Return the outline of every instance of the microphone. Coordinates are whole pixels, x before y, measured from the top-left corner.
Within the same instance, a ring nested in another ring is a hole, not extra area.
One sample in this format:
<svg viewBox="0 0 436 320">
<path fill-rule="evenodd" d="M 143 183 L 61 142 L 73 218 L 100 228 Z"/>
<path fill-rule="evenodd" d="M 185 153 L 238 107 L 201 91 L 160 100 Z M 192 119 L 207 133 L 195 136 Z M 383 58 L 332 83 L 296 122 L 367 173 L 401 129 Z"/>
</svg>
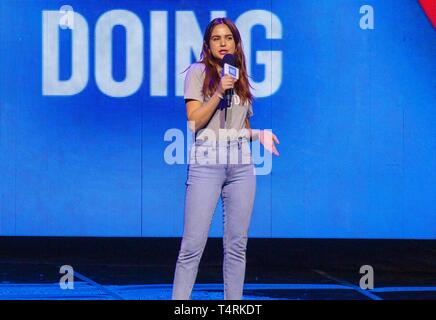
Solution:
<svg viewBox="0 0 436 320">
<path fill-rule="evenodd" d="M 222 75 L 229 75 L 236 80 L 238 80 L 239 76 L 239 69 L 235 67 L 236 63 L 235 55 L 231 54 L 226 54 L 223 58 L 221 62 L 222 70 Z M 226 89 L 225 91 L 225 95 L 226 111 L 231 106 L 232 98 L 234 93 L 234 89 Z"/>
</svg>

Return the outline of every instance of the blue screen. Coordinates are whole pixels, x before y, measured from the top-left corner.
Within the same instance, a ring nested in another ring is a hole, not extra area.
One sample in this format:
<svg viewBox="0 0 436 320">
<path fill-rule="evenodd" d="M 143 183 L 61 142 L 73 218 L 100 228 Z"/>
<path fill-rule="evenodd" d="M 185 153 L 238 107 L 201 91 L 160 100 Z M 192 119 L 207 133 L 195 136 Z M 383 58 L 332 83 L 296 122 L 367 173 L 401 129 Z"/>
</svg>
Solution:
<svg viewBox="0 0 436 320">
<path fill-rule="evenodd" d="M 183 92 L 184 69 L 199 58 L 204 30 L 211 18 L 226 16 L 235 22 L 241 34 L 254 95 L 252 128 L 272 130 L 280 140 L 278 157 L 272 156 L 255 141 L 252 146 L 257 175 L 256 197 L 249 236 L 281 238 L 393 238 L 436 239 L 436 31 L 417 0 L 377 0 L 213 1 L 78 1 L 35 0 L 2 0 L 0 4 L 0 175 L 0 235 L 35 236 L 180 237 L 182 233 L 188 146 L 192 138 L 187 126 Z M 211 226 L 210 237 L 222 236 L 222 208 L 220 199 Z"/>
</svg>

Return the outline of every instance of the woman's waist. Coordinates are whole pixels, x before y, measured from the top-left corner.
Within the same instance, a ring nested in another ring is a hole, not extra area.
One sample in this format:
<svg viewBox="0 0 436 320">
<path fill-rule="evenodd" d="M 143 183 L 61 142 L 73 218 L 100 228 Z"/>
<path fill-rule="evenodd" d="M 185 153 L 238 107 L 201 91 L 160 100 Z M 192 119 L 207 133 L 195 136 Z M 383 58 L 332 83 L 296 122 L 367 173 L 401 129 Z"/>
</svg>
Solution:
<svg viewBox="0 0 436 320">
<path fill-rule="evenodd" d="M 191 146 L 189 153 L 190 163 L 219 164 L 247 164 L 252 163 L 250 145 L 249 141 L 245 138 L 239 138 L 235 140 L 202 140 L 198 139 Z"/>
<path fill-rule="evenodd" d="M 223 140 L 217 139 L 197 139 L 191 144 L 194 146 L 199 147 L 197 146 L 212 147 L 222 147 L 239 146 L 242 144 L 249 144 L 249 140 L 245 137 L 239 137 L 235 139 L 221 139 Z"/>
</svg>

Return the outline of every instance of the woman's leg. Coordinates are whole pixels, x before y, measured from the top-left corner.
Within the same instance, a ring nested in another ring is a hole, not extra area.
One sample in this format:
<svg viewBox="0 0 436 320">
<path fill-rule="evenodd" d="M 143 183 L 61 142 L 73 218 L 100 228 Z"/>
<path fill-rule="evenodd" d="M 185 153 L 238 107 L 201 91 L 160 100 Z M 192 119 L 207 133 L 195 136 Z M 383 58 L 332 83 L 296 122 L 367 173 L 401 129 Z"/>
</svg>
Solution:
<svg viewBox="0 0 436 320">
<path fill-rule="evenodd" d="M 216 208 L 225 176 L 225 167 L 217 165 L 190 165 L 186 185 L 184 225 L 184 232 L 175 272 L 172 299 L 183 300 L 190 299 L 192 290 L 197 274 L 199 264 L 207 239 L 213 214 Z"/>
<path fill-rule="evenodd" d="M 245 277 L 246 255 L 247 236 L 253 208 L 256 186 L 256 178 L 253 164 L 232 166 L 228 168 L 228 176 L 223 188 L 222 195 L 224 210 L 224 235 L 223 239 L 224 253 L 223 271 L 224 277 L 224 299 L 229 300 L 238 300 L 242 299 L 243 286 Z"/>
</svg>

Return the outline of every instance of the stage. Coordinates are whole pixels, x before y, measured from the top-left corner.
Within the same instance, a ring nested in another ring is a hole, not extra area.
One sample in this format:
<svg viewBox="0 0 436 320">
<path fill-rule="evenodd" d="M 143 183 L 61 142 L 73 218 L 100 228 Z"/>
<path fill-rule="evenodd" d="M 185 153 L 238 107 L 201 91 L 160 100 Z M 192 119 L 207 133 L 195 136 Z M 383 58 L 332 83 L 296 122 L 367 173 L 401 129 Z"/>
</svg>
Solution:
<svg viewBox="0 0 436 320">
<path fill-rule="evenodd" d="M 246 282 L 244 286 L 244 300 L 380 300 L 427 299 L 436 300 L 436 241 L 398 240 L 283 239 L 248 239 Z M 139 238 L 66 238 L 32 237 L 17 238 L 1 237 L 0 242 L 1 246 L 0 271 L 0 300 L 167 300 L 171 298 L 171 293 L 175 261 L 180 240 L 176 238 L 143 239 Z M 221 239 L 211 238 L 207 244 L 192 295 L 192 300 L 223 300 Z M 374 289 L 364 289 L 359 286 L 359 279 L 363 276 L 359 272 L 361 265 L 371 265 L 374 270 Z M 61 265 L 70 265 L 74 271 L 74 289 L 61 289 L 60 280 L 64 273 L 59 273 Z"/>
</svg>

